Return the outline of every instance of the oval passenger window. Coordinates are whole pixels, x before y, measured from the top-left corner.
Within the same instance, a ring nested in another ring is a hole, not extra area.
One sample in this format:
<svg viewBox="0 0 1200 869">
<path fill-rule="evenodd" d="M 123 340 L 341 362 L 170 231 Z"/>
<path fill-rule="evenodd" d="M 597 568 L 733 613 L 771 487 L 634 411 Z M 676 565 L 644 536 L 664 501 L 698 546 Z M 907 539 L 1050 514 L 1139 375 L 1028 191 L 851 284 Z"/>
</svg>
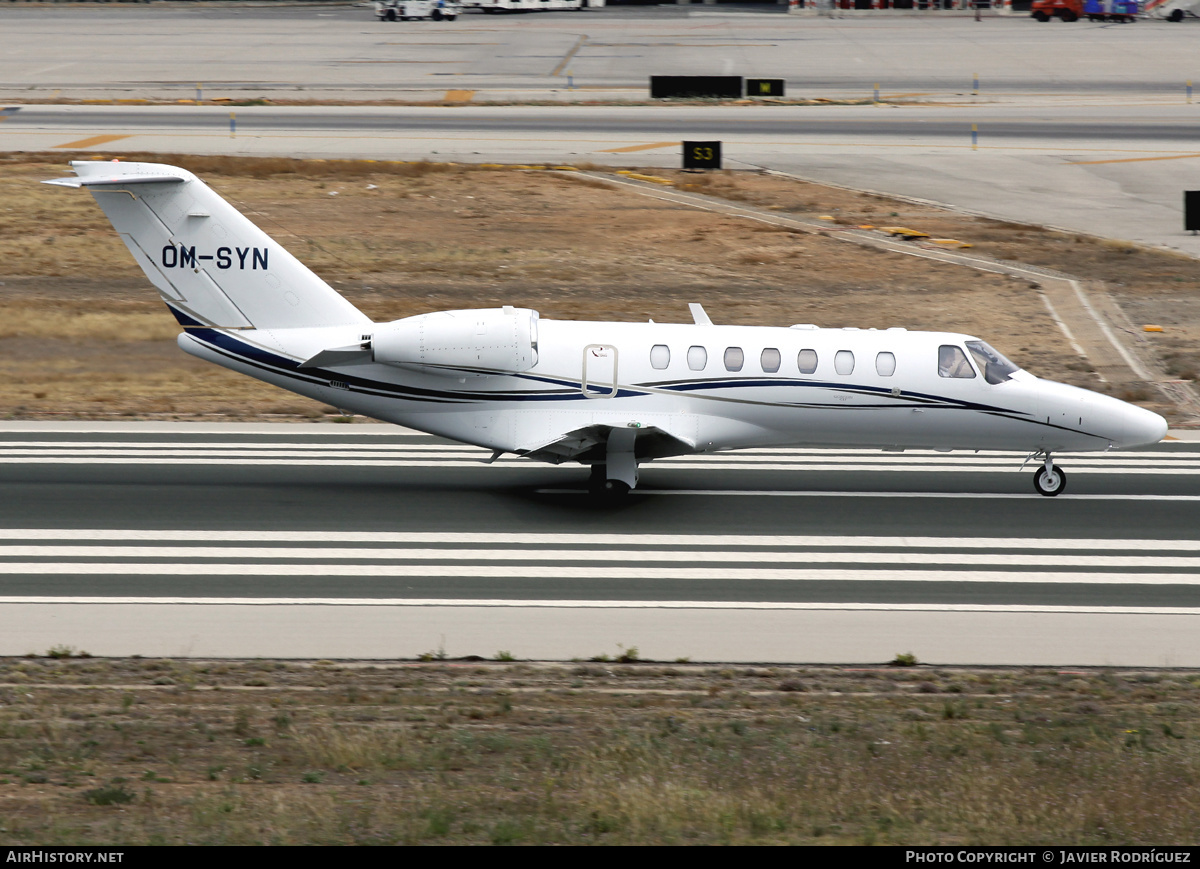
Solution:
<svg viewBox="0 0 1200 869">
<path fill-rule="evenodd" d="M 818 357 L 816 351 L 811 349 L 804 349 L 799 352 L 797 360 L 798 368 L 801 374 L 813 374 L 817 370 L 818 362 Z"/>
<path fill-rule="evenodd" d="M 767 348 L 762 351 L 760 359 L 760 364 L 763 372 L 768 373 L 774 373 L 779 371 L 781 364 L 781 355 L 779 350 L 774 348 Z"/>
</svg>

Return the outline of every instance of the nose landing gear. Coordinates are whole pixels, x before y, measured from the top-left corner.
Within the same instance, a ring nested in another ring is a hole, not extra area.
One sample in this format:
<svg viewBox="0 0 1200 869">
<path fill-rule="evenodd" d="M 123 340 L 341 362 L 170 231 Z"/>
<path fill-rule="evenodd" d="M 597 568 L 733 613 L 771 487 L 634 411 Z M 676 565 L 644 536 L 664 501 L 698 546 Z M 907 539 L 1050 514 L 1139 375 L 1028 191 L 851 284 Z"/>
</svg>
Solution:
<svg viewBox="0 0 1200 869">
<path fill-rule="evenodd" d="M 1033 482 L 1035 490 L 1041 495 L 1051 497 L 1059 495 L 1065 490 L 1067 477 L 1063 469 L 1055 467 L 1051 453 L 1046 452 L 1044 456 L 1043 466 L 1035 471 Z"/>
</svg>

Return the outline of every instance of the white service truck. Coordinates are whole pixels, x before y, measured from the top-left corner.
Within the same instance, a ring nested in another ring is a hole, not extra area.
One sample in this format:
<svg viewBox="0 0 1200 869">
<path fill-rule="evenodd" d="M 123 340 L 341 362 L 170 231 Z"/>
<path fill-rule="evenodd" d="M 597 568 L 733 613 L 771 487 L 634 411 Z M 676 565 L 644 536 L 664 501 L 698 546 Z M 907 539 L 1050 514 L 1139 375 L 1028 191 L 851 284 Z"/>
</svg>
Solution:
<svg viewBox="0 0 1200 869">
<path fill-rule="evenodd" d="M 429 19 L 436 21 L 454 21 L 460 12 L 458 4 L 449 0 L 375 0 L 374 7 L 377 18 L 382 21 Z"/>
</svg>

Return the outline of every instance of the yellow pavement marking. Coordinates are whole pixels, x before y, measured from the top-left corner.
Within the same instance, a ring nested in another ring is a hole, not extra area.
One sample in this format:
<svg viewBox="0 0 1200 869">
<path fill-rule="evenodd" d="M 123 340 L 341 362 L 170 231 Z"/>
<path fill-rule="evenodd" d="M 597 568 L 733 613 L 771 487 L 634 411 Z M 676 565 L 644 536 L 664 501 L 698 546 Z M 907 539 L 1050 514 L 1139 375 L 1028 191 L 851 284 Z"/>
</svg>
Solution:
<svg viewBox="0 0 1200 869">
<path fill-rule="evenodd" d="M 99 135 L 58 145 L 52 147 L 56 149 L 80 149 L 109 143 L 131 137 L 128 135 Z"/>
<path fill-rule="evenodd" d="M 622 147 L 606 149 L 601 149 L 598 153 L 627 153 L 681 145 L 680 141 L 673 141 L 671 142 L 660 142 L 641 145 L 626 146 Z"/>
<path fill-rule="evenodd" d="M 929 234 L 921 231 L 899 226 L 880 226 L 880 231 L 888 233 L 894 236 L 899 236 L 907 239 L 930 238 Z"/>
<path fill-rule="evenodd" d="M 1185 154 L 1165 156 L 1130 158 L 1125 158 L 1101 160 L 1085 161 L 1070 161 L 1067 165 L 1090 165 L 1116 163 L 1155 161 L 1193 158 L 1200 157 L 1200 153 Z"/>
<path fill-rule="evenodd" d="M 452 102 L 470 102 L 476 93 L 476 90 L 459 90 L 454 89 L 447 90 L 443 101 Z"/>
<path fill-rule="evenodd" d="M 555 68 L 551 71 L 550 76 L 553 77 L 559 76 L 567 65 L 588 40 L 588 36 L 584 35 L 579 37 L 575 44 L 566 54 Z"/>
</svg>

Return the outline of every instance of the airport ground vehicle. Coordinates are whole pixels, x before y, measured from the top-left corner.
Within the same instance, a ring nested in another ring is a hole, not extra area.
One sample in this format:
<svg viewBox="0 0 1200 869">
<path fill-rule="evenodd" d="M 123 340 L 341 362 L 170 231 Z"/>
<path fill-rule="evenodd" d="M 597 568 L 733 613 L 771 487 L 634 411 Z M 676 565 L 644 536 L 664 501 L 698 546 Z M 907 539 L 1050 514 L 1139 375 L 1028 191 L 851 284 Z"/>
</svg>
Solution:
<svg viewBox="0 0 1200 869">
<path fill-rule="evenodd" d="M 454 21 L 461 11 L 458 5 L 450 0 L 375 0 L 374 7 L 377 18 L 384 21 L 430 19 L 436 21 Z"/>
<path fill-rule="evenodd" d="M 464 8 L 476 9 L 488 13 L 578 10 L 605 6 L 605 0 L 463 0 L 462 4 Z"/>
<path fill-rule="evenodd" d="M 1138 0 L 1034 0 L 1031 9 L 1031 16 L 1040 22 L 1046 22 L 1056 17 L 1065 22 L 1072 22 L 1086 16 L 1090 21 L 1134 22 L 1139 14 Z"/>
<path fill-rule="evenodd" d="M 1200 16 L 1200 0 L 1145 0 L 1144 7 L 1144 14 L 1151 17 L 1177 23 L 1181 22 L 1188 17 L 1195 18 Z"/>
</svg>

